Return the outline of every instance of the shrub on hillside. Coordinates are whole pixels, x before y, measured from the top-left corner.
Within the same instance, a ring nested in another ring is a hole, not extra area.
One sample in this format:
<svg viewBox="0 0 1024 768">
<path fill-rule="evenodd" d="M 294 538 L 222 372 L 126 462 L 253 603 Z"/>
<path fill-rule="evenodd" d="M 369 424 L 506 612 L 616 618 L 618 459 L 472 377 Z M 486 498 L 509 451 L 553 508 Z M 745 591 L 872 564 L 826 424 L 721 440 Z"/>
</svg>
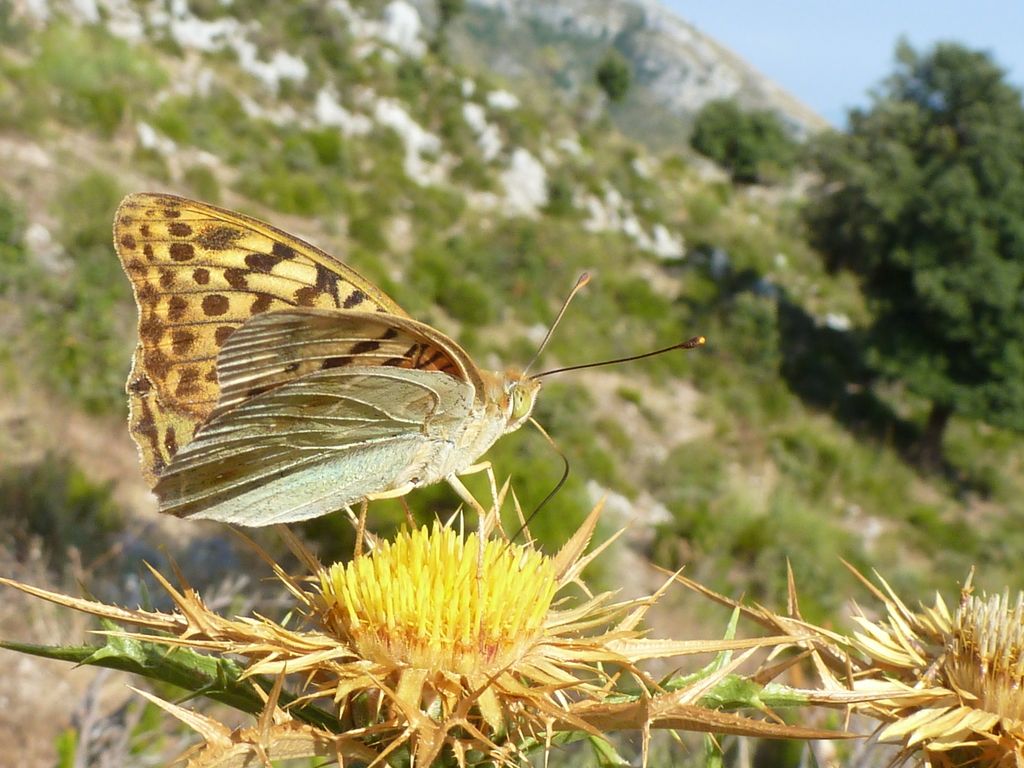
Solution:
<svg viewBox="0 0 1024 768">
<path fill-rule="evenodd" d="M 744 111 L 735 102 L 728 100 L 711 101 L 701 110 L 695 121 L 690 141 L 693 148 L 725 168 L 735 181 L 743 183 L 770 182 L 784 176 L 792 167 L 796 159 L 797 144 L 776 115 L 768 110 Z"/>
<path fill-rule="evenodd" d="M 611 101 L 616 102 L 623 100 L 630 89 L 632 74 L 628 61 L 617 51 L 611 50 L 604 58 L 596 69 L 595 76 L 598 84 Z"/>
</svg>

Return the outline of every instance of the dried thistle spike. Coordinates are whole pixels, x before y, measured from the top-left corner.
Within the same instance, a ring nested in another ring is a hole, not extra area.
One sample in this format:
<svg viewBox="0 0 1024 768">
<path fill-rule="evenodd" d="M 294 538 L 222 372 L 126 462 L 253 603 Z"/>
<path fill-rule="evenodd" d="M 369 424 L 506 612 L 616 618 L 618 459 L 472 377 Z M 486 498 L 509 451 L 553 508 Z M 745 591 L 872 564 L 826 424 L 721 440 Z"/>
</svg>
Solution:
<svg viewBox="0 0 1024 768">
<path fill-rule="evenodd" d="M 845 679 L 855 694 L 848 702 L 853 709 L 879 721 L 878 739 L 901 744 L 900 760 L 916 758 L 938 767 L 985 766 L 1016 768 L 1024 764 L 1024 592 L 1012 599 L 1008 590 L 994 596 L 974 595 L 970 577 L 963 586 L 958 610 L 951 612 L 939 594 L 932 605 L 913 609 L 880 576 L 878 588 L 859 575 L 883 605 L 884 617 L 872 620 L 859 608 L 853 617 L 857 630 L 844 641 L 822 630 L 817 633 L 831 645 L 846 643 L 852 652 L 849 675 Z M 844 679 L 831 678 L 830 685 L 837 687 Z"/>
</svg>

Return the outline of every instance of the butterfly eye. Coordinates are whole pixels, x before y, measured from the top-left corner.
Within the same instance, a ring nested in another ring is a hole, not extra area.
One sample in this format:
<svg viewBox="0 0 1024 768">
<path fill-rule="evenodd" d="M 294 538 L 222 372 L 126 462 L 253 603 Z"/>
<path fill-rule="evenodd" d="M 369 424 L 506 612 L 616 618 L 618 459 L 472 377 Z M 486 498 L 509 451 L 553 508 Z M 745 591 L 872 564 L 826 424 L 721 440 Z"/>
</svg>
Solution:
<svg viewBox="0 0 1024 768">
<path fill-rule="evenodd" d="M 517 422 L 527 417 L 532 409 L 534 398 L 527 393 L 520 387 L 517 386 L 512 389 L 511 395 L 512 401 L 512 405 L 510 417 L 510 422 Z"/>
</svg>

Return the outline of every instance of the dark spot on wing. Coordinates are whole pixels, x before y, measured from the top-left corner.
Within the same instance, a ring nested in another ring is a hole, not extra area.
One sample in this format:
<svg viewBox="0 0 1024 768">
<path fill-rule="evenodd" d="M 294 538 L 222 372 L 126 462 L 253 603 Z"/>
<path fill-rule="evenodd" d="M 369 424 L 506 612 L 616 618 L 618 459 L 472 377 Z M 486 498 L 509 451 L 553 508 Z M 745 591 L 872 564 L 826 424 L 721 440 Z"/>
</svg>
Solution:
<svg viewBox="0 0 1024 768">
<path fill-rule="evenodd" d="M 150 373 L 157 379 L 164 379 L 169 371 L 171 363 L 168 357 L 160 349 L 148 349 L 144 355 L 144 363 L 147 370 Z"/>
<path fill-rule="evenodd" d="M 256 298 L 250 308 L 251 313 L 256 314 L 267 311 L 270 308 L 273 298 L 270 294 L 260 293 Z"/>
<path fill-rule="evenodd" d="M 222 346 L 234 331 L 236 329 L 232 326 L 223 325 L 217 328 L 215 332 L 215 340 L 218 346 Z"/>
<path fill-rule="evenodd" d="M 192 347 L 195 341 L 195 335 L 192 331 L 185 329 L 174 329 L 172 332 L 172 348 L 175 354 L 182 356 L 188 353 Z"/>
<path fill-rule="evenodd" d="M 246 276 L 248 271 L 235 267 L 231 267 L 224 270 L 224 275 L 225 279 L 231 287 L 239 290 L 243 290 L 247 289 Z"/>
<path fill-rule="evenodd" d="M 164 437 L 164 445 L 169 454 L 173 456 L 177 453 L 178 448 L 174 426 L 168 426 L 167 430 Z"/>
<path fill-rule="evenodd" d="M 354 355 L 367 353 L 379 349 L 381 345 L 379 341 L 371 340 L 364 340 L 354 345 L 351 351 Z"/>
<path fill-rule="evenodd" d="M 168 226 L 168 231 L 172 236 L 181 237 L 189 237 L 192 233 L 192 227 L 185 222 L 171 222 Z"/>
<path fill-rule="evenodd" d="M 211 294 L 204 297 L 202 301 L 202 308 L 204 313 L 208 316 L 219 316 L 224 314 L 228 311 L 230 304 L 226 296 L 219 294 Z"/>
<path fill-rule="evenodd" d="M 193 245 L 185 242 L 173 242 L 169 248 L 169 253 L 172 259 L 176 261 L 187 261 L 192 259 L 195 255 L 195 250 Z"/>
<path fill-rule="evenodd" d="M 121 243 L 122 247 L 128 250 L 134 250 L 136 247 L 136 241 L 133 235 L 127 233 L 121 236 L 120 245 Z"/>
<path fill-rule="evenodd" d="M 157 293 L 156 288 L 150 283 L 148 282 L 137 287 L 138 298 L 144 302 L 150 302 L 155 300 Z"/>
<path fill-rule="evenodd" d="M 143 375 L 130 381 L 128 384 L 127 389 L 129 393 L 137 395 L 143 395 L 152 390 L 152 385 L 148 378 Z"/>
<path fill-rule="evenodd" d="M 139 320 L 139 335 L 141 340 L 148 346 L 155 346 L 160 340 L 164 331 L 163 323 L 154 315 L 150 315 Z"/>
<path fill-rule="evenodd" d="M 199 370 L 195 367 L 188 367 L 182 371 L 177 385 L 175 389 L 175 396 L 182 398 L 188 397 L 199 392 Z"/>
<path fill-rule="evenodd" d="M 156 440 L 157 432 L 152 413 L 145 400 L 142 400 L 143 406 L 143 414 L 138 421 L 133 427 L 134 431 L 144 436 L 149 443 L 153 446 L 154 453 L 159 454 L 156 448 Z M 159 462 L 162 468 L 162 459 L 157 454 L 155 465 Z"/>
<path fill-rule="evenodd" d="M 333 299 L 335 305 L 339 305 L 339 293 L 338 286 L 339 276 L 319 263 L 316 263 L 316 288 L 321 292 L 330 295 Z"/>
<path fill-rule="evenodd" d="M 186 313 L 188 306 L 187 300 L 181 296 L 175 295 L 170 298 L 168 305 L 168 319 L 172 321 L 180 320 Z"/>
<path fill-rule="evenodd" d="M 252 270 L 258 272 L 269 273 L 283 258 L 272 254 L 262 253 L 248 253 L 245 258 L 245 264 Z"/>
<path fill-rule="evenodd" d="M 175 275 L 173 271 L 168 269 L 169 270 L 162 270 L 160 274 L 160 286 L 165 289 L 169 289 L 174 285 L 175 279 Z"/>
<path fill-rule="evenodd" d="M 320 292 L 315 286 L 306 286 L 295 291 L 294 296 L 295 303 L 300 306 L 313 306 Z"/>
<path fill-rule="evenodd" d="M 274 242 L 272 249 L 272 254 L 280 260 L 292 259 L 296 257 L 296 252 L 292 247 L 280 242 Z"/>
<path fill-rule="evenodd" d="M 180 218 L 181 214 L 180 210 L 172 208 L 164 208 L 163 215 L 167 218 L 173 219 Z"/>
<path fill-rule="evenodd" d="M 143 252 L 148 260 L 152 261 L 155 257 L 154 250 L 151 244 L 147 243 L 143 247 Z"/>
<path fill-rule="evenodd" d="M 238 239 L 242 236 L 242 232 L 230 226 L 219 225 L 204 228 L 195 239 L 200 246 L 207 249 L 216 251 L 225 250 L 231 248 Z"/>
<path fill-rule="evenodd" d="M 366 295 L 359 289 L 355 289 L 344 299 L 342 306 L 346 309 L 350 309 L 361 303 L 366 299 Z"/>
<path fill-rule="evenodd" d="M 324 359 L 321 368 L 325 370 L 335 368 L 344 367 L 352 364 L 352 358 L 347 356 L 343 356 L 339 357 L 332 357 Z"/>
</svg>

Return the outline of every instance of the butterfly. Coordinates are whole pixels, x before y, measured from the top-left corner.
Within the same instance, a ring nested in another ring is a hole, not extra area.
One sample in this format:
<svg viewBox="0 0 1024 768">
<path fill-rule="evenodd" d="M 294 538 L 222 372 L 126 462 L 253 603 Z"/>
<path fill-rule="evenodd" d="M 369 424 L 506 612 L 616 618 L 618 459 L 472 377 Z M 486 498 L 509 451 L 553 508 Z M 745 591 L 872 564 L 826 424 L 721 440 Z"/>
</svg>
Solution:
<svg viewBox="0 0 1024 768">
<path fill-rule="evenodd" d="M 541 381 L 514 369 L 503 372 L 482 371 L 457 343 L 435 328 L 411 318 L 386 294 L 339 259 L 262 221 L 212 205 L 167 194 L 138 193 L 124 198 L 114 220 L 114 246 L 133 287 L 139 314 L 139 339 L 127 385 L 130 433 L 138 446 L 143 473 L 158 498 L 160 511 L 182 517 L 211 519 L 250 527 L 309 519 L 371 499 L 402 495 L 417 487 L 447 480 L 468 501 L 459 479 L 500 436 L 516 430 L 531 416 Z"/>
</svg>

